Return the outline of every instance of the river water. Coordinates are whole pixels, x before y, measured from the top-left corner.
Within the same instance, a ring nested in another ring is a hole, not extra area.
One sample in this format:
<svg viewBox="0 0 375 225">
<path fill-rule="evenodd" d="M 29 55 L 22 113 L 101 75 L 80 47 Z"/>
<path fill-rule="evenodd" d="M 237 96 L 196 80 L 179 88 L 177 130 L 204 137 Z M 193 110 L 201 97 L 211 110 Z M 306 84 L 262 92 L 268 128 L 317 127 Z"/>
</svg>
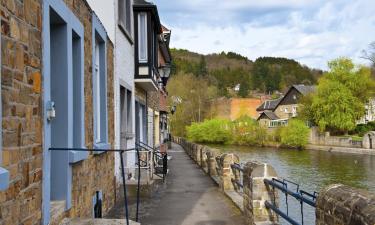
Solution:
<svg viewBox="0 0 375 225">
<path fill-rule="evenodd" d="M 330 184 L 340 183 L 367 190 L 371 192 L 375 193 L 375 156 L 367 155 L 359 155 L 343 153 L 336 153 L 323 151 L 305 150 L 300 151 L 295 150 L 268 148 L 258 148 L 238 146 L 212 146 L 224 152 L 232 152 L 237 154 L 242 162 L 253 160 L 268 163 L 274 167 L 280 178 L 284 178 L 300 184 L 300 189 L 310 192 L 318 191 L 323 187 Z M 291 197 L 288 198 L 289 206 L 289 215 L 298 222 L 301 222 L 300 204 Z M 315 210 L 308 206 L 304 206 L 304 224 L 311 225 L 315 224 Z M 280 208 L 286 213 L 285 196 L 280 193 Z M 289 224 L 281 219 L 281 224 Z"/>
</svg>

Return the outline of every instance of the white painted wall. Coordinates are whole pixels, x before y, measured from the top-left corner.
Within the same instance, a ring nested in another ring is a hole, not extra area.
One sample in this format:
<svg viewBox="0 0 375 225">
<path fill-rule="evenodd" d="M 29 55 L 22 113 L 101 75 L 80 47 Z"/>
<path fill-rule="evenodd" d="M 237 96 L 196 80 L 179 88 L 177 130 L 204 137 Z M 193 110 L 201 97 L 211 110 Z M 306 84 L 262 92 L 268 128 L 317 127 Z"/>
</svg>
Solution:
<svg viewBox="0 0 375 225">
<path fill-rule="evenodd" d="M 114 44 L 115 36 L 115 28 L 117 27 L 115 21 L 115 14 L 114 16 L 115 8 L 115 4 L 118 0 L 87 0 L 88 4 L 98 17 L 102 23 L 105 28 L 110 39 Z"/>
<path fill-rule="evenodd" d="M 90 6 L 98 16 L 107 31 L 109 37 L 115 46 L 114 53 L 115 58 L 114 63 L 115 74 L 114 79 L 114 98 L 115 110 L 114 108 L 115 116 L 115 141 L 114 146 L 116 149 L 120 149 L 120 98 L 120 84 L 126 83 L 125 88 L 130 88 L 132 92 L 132 130 L 135 134 L 135 112 L 134 91 L 135 93 L 134 84 L 134 47 L 119 28 L 117 21 L 118 21 L 118 0 L 87 0 Z M 117 182 L 121 183 L 120 156 L 116 153 L 115 158 L 115 173 Z M 133 153 L 127 153 L 125 160 L 125 167 L 135 167 L 135 152 Z M 127 148 L 135 148 L 135 138 L 127 140 Z M 134 41 L 134 23 L 132 20 L 132 36 Z M 131 10 L 131 17 L 133 21 L 133 10 Z M 134 171 L 126 171 L 130 172 L 134 174 Z"/>
<path fill-rule="evenodd" d="M 132 94 L 132 133 L 135 134 L 135 108 L 134 94 L 135 90 L 134 85 L 134 72 L 135 68 L 134 63 L 134 45 L 130 43 L 125 34 L 121 31 L 117 25 L 118 18 L 117 20 L 118 13 L 117 6 L 118 0 L 115 0 L 115 9 L 114 13 L 116 22 L 115 29 L 115 85 L 114 83 L 115 91 L 115 111 L 115 147 L 120 148 L 120 104 L 120 83 L 126 83 L 125 89 L 130 87 Z M 125 161 L 126 167 L 135 168 L 135 152 L 131 152 L 126 154 Z M 117 154 L 115 158 L 115 173 L 118 183 L 121 183 L 120 156 Z M 135 135 L 133 139 L 128 139 L 126 148 L 130 149 L 135 147 Z M 134 24 L 132 20 L 132 37 L 134 41 Z M 134 170 L 129 170 L 130 173 L 134 174 Z M 133 20 L 133 15 L 130 16 Z M 133 10 L 130 11 L 133 13 Z"/>
</svg>

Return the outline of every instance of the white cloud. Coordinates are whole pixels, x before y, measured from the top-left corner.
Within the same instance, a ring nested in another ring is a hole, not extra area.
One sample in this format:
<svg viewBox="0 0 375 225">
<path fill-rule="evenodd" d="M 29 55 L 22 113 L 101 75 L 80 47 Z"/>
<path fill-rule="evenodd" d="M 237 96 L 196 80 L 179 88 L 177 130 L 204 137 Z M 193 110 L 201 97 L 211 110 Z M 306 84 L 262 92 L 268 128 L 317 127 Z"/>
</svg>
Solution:
<svg viewBox="0 0 375 225">
<path fill-rule="evenodd" d="M 283 1 L 273 0 L 256 1 L 250 0 L 240 0 L 234 1 L 224 0 L 220 1 L 206 0 L 177 1 L 164 8 L 164 1 L 160 0 L 159 7 L 161 17 L 173 30 L 171 46 L 179 48 L 183 48 L 202 53 L 211 53 L 225 51 L 234 51 L 244 55 L 254 60 L 261 56 L 275 56 L 293 58 L 308 66 L 326 69 L 327 61 L 342 56 L 352 57 L 356 62 L 365 63 L 361 58 L 361 50 L 365 49 L 369 43 L 375 40 L 375 1 L 361 0 L 352 1 L 348 0 L 327 1 L 315 0 L 287 0 Z M 174 4 L 177 8 L 176 12 L 172 10 Z"/>
</svg>

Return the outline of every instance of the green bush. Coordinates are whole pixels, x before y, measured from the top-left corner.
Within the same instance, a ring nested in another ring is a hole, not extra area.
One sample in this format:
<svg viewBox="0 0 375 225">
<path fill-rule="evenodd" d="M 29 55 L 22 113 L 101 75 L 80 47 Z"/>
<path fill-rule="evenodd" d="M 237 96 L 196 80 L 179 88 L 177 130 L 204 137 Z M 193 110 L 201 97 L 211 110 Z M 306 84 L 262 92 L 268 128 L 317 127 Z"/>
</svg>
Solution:
<svg viewBox="0 0 375 225">
<path fill-rule="evenodd" d="M 230 141 L 231 137 L 230 127 L 229 124 L 230 122 L 228 120 L 220 119 L 214 119 L 210 120 L 207 120 L 202 123 L 193 123 L 192 125 L 187 127 L 187 133 L 188 139 L 194 142 L 203 143 L 216 143 L 220 144 L 225 143 Z"/>
<path fill-rule="evenodd" d="M 258 124 L 255 120 L 249 117 L 245 116 L 244 116 L 232 122 L 232 124 L 233 144 L 242 145 L 264 145 L 265 142 L 267 137 L 267 133 L 265 129 Z"/>
<path fill-rule="evenodd" d="M 361 124 L 357 125 L 354 131 L 352 132 L 349 133 L 351 134 L 357 134 L 359 136 L 363 137 L 364 135 L 365 134 L 370 131 L 374 131 L 375 129 L 375 121 L 371 121 L 373 122 L 369 122 L 366 124 Z"/>
<path fill-rule="evenodd" d="M 308 141 L 309 129 L 303 121 L 299 120 L 290 120 L 287 126 L 281 129 L 280 136 L 281 140 L 281 144 L 288 147 L 299 148 L 304 148 L 306 145 Z"/>
</svg>

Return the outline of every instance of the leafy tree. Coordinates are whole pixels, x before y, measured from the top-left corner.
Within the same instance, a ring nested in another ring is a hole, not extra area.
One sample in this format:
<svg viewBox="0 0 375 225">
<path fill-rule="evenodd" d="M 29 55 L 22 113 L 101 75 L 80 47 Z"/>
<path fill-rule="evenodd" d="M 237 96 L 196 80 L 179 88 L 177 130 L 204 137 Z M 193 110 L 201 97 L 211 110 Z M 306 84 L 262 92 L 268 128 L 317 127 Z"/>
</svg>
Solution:
<svg viewBox="0 0 375 225">
<path fill-rule="evenodd" d="M 356 121 L 362 117 L 365 113 L 365 105 L 370 97 L 374 94 L 375 83 L 370 76 L 370 71 L 368 68 L 361 66 L 356 67 L 349 58 L 339 58 L 328 63 L 330 70 L 319 80 L 317 90 L 314 94 L 305 98 L 303 103 L 304 107 L 302 111 L 303 117 L 318 125 L 321 131 L 328 129 L 334 131 L 347 132 L 354 129 L 356 126 Z"/>
<path fill-rule="evenodd" d="M 287 126 L 282 128 L 280 132 L 280 134 L 281 144 L 285 146 L 297 148 L 304 148 L 306 145 L 308 141 L 309 129 L 303 121 L 294 119 L 290 120 Z"/>
</svg>

